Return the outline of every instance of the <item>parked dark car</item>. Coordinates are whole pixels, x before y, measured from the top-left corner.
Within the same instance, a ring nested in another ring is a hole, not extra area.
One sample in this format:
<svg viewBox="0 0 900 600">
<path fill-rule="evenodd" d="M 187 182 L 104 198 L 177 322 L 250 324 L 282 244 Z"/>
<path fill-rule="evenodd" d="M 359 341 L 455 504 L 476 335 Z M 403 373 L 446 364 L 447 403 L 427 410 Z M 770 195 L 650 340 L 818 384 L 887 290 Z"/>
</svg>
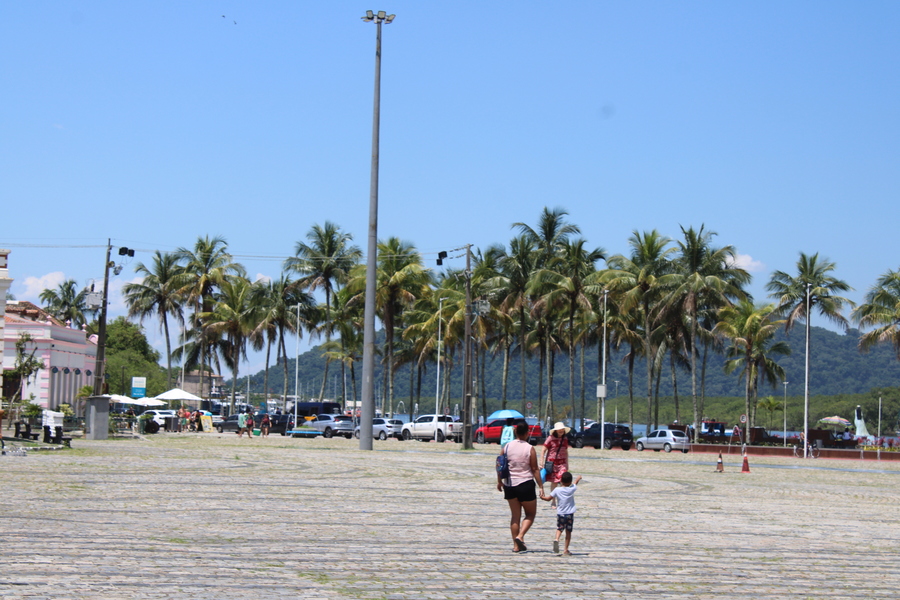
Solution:
<svg viewBox="0 0 900 600">
<path fill-rule="evenodd" d="M 227 417 L 216 425 L 216 428 L 219 433 L 230 432 L 234 432 L 238 431 L 238 415 L 234 414 Z"/>
<path fill-rule="evenodd" d="M 605 425 L 604 438 L 602 442 L 603 446 L 608 449 L 618 446 L 627 451 L 631 448 L 633 441 L 632 433 L 628 426 L 620 424 L 606 423 Z M 580 448 L 586 446 L 601 447 L 601 427 L 599 423 L 594 423 L 582 432 L 575 432 L 573 431 L 569 433 L 570 444 L 576 448 Z"/>
</svg>

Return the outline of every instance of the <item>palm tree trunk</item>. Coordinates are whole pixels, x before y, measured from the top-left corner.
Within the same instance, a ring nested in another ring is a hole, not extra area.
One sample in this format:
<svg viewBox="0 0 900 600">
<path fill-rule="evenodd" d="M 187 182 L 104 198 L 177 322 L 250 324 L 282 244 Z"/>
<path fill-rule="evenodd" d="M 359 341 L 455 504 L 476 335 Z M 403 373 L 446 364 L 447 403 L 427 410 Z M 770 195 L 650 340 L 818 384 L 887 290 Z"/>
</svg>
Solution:
<svg viewBox="0 0 900 600">
<path fill-rule="evenodd" d="M 171 355 L 172 357 L 169 329 L 165 311 L 163 317 L 164 334 L 166 339 L 167 371 L 167 390 L 172 388 L 171 380 L 172 366 Z"/>
<path fill-rule="evenodd" d="M 283 410 L 286 410 L 286 401 L 288 389 L 288 372 L 289 368 L 288 363 L 288 358 L 286 352 L 286 345 L 283 330 L 280 336 L 281 353 L 284 362 L 283 375 Z M 295 403 L 299 401 L 299 395 L 297 390 L 295 390 Z"/>
<path fill-rule="evenodd" d="M 659 426 L 659 392 L 661 380 L 661 368 L 655 368 L 655 382 L 654 405 L 654 414 L 653 425 L 654 429 L 657 429 Z"/>
<path fill-rule="evenodd" d="M 699 404 L 699 411 L 700 417 L 702 420 L 705 407 L 705 396 L 706 370 L 708 362 L 708 357 L 709 345 L 704 343 L 704 351 L 701 370 L 701 390 Z"/>
<path fill-rule="evenodd" d="M 508 337 L 504 337 L 503 348 L 503 363 L 501 389 L 501 409 L 507 409 L 507 388 L 509 372 L 510 354 L 510 346 Z"/>
<path fill-rule="evenodd" d="M 675 354 L 674 349 L 670 353 L 670 365 L 674 399 L 675 417 L 675 422 L 680 422 L 680 412 L 677 382 L 677 375 L 675 361 Z"/>
<path fill-rule="evenodd" d="M 700 429 L 700 420 L 702 416 L 700 412 L 700 407 L 697 394 L 696 363 L 697 326 L 697 321 L 696 310 L 692 310 L 690 315 L 691 321 L 691 335 L 690 339 L 691 361 L 691 380 L 694 437 L 693 442 L 698 443 L 698 437 Z"/>
<path fill-rule="evenodd" d="M 538 415 L 546 415 L 544 406 L 543 387 L 544 377 L 545 355 L 543 345 L 540 345 L 538 350 L 539 356 L 539 367 L 538 390 Z"/>
<path fill-rule="evenodd" d="M 548 335 L 546 348 L 547 358 L 547 408 L 546 413 L 550 418 L 551 422 L 554 418 L 553 393 L 554 354 L 550 349 L 550 339 Z"/>
<path fill-rule="evenodd" d="M 634 370 L 636 355 L 636 349 L 632 346 L 631 352 L 629 353 L 628 368 L 628 379 L 629 401 L 629 418 L 630 428 L 634 431 Z"/>
<path fill-rule="evenodd" d="M 269 388 L 268 383 L 269 363 L 270 359 L 271 341 L 267 339 L 266 350 L 266 354 L 264 374 L 264 399 L 266 402 L 267 410 L 268 408 Z"/>
<path fill-rule="evenodd" d="M 521 385 L 521 410 L 522 414 L 528 414 L 526 411 L 527 398 L 526 383 L 526 367 L 525 326 L 526 320 L 524 306 L 520 310 L 519 353 L 520 351 Z"/>
<path fill-rule="evenodd" d="M 649 313 L 650 307 L 645 304 L 644 309 L 644 347 L 646 366 L 647 388 L 647 427 L 649 428 L 652 421 L 652 387 L 653 363 L 655 359 L 652 350 L 651 341 Z"/>
<path fill-rule="evenodd" d="M 581 402 L 581 429 L 584 430 L 584 420 L 586 417 L 585 409 L 586 411 L 585 382 L 585 351 L 586 349 L 585 344 L 582 344 L 580 356 L 580 380 Z"/>
<path fill-rule="evenodd" d="M 569 326 L 569 388 L 570 402 L 574 412 L 576 404 L 575 391 L 575 367 L 576 349 L 574 341 L 574 320 L 573 313 L 570 311 Z"/>
</svg>

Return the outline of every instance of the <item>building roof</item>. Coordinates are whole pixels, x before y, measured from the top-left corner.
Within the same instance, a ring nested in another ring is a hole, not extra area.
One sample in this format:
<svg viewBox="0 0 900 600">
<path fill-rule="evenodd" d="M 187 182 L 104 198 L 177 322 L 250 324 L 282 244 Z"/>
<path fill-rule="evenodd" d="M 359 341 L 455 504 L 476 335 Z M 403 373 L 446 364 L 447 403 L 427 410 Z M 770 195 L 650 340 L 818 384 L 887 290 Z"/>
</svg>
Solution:
<svg viewBox="0 0 900 600">
<path fill-rule="evenodd" d="M 61 327 L 66 327 L 66 324 L 51 315 L 43 309 L 27 301 L 8 301 L 6 304 L 6 310 L 5 317 L 17 316 L 21 319 L 15 321 L 8 322 L 48 322 Z"/>
</svg>

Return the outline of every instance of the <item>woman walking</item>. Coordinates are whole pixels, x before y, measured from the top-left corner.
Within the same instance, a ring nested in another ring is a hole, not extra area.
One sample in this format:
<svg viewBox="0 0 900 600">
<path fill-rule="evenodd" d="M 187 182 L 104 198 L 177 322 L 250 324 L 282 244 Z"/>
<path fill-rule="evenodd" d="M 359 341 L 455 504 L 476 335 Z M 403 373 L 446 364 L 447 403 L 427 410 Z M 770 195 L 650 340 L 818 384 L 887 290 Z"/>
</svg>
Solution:
<svg viewBox="0 0 900 600">
<path fill-rule="evenodd" d="M 552 469 L 547 469 L 546 477 L 546 481 L 550 483 L 550 487 L 551 493 L 557 486 L 561 482 L 562 474 L 568 471 L 568 439 L 566 434 L 570 431 L 570 428 L 565 426 L 562 422 L 556 422 L 553 428 L 544 443 L 544 447 L 540 464 L 545 465 L 548 461 L 552 461 Z M 550 506 L 556 507 L 555 498 Z"/>
<path fill-rule="evenodd" d="M 529 427 L 527 423 L 521 422 L 516 425 L 515 432 L 516 439 L 502 447 L 500 452 L 506 454 L 509 467 L 509 486 L 505 485 L 498 471 L 497 491 L 502 491 L 511 511 L 510 529 L 513 540 L 513 552 L 521 552 L 527 550 L 524 540 L 525 535 L 532 525 L 536 514 L 537 498 L 535 483 L 540 487 L 540 494 L 544 495 L 544 488 L 541 479 L 535 450 L 527 441 L 529 434 Z"/>
</svg>

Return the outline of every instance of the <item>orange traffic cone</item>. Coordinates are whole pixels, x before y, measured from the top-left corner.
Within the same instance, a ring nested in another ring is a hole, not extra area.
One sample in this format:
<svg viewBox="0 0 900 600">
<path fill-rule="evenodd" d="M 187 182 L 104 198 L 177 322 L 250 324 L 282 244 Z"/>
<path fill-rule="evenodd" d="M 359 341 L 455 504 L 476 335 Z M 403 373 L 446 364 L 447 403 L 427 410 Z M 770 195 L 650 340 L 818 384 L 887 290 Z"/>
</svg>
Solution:
<svg viewBox="0 0 900 600">
<path fill-rule="evenodd" d="M 745 451 L 743 458 L 742 473 L 749 473 L 750 471 L 747 455 Z"/>
<path fill-rule="evenodd" d="M 716 472 L 720 473 L 724 472 L 724 468 L 722 456 L 721 452 L 720 451 L 718 458 L 716 468 Z"/>
</svg>

